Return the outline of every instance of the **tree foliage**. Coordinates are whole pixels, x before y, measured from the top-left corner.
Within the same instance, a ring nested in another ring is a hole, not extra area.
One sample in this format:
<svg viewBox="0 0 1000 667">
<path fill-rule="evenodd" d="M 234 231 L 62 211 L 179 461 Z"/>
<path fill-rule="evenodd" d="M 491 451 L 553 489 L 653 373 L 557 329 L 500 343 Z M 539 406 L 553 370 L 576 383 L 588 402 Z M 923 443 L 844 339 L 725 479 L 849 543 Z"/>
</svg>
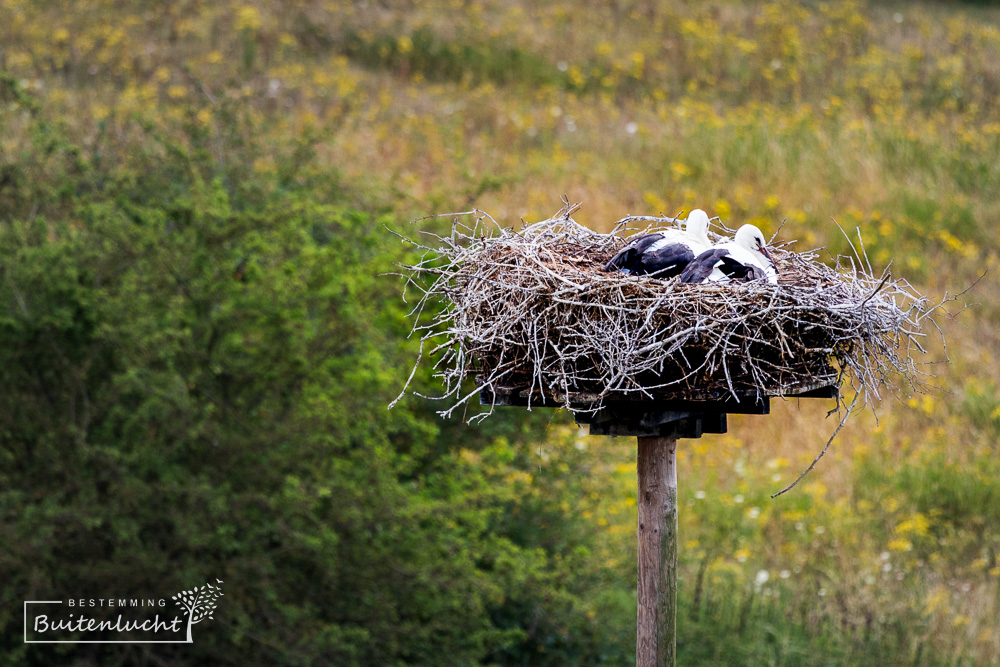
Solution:
<svg viewBox="0 0 1000 667">
<path fill-rule="evenodd" d="M 194 123 L 167 127 L 134 119 L 127 137 L 102 131 L 74 140 L 6 78 L 4 125 L 25 143 L 19 159 L 4 166 L 0 203 L 0 301 L 0 402 L 0 543 L 2 652 L 18 664 L 50 664 L 68 659 L 110 663 L 154 653 L 161 659 L 222 664 L 441 664 L 496 660 L 518 664 L 532 655 L 555 662 L 593 650 L 592 639 L 571 637 L 570 625 L 589 622 L 577 604 L 574 589 L 596 583 L 569 568 L 586 557 L 587 528 L 566 529 L 541 518 L 580 491 L 577 482 L 550 496 L 521 496 L 516 478 L 532 465 L 524 444 L 545 426 L 544 416 L 475 430 L 438 423 L 431 406 L 410 401 L 387 411 L 413 357 L 397 283 L 383 276 L 404 253 L 383 230 L 386 213 L 352 204 L 332 175 L 309 171 L 315 136 L 285 147 L 256 143 L 252 123 L 232 109 L 224 135 L 207 136 Z M 162 595 L 214 576 L 229 582 L 213 624 L 197 633 L 193 646 L 20 645 L 21 599 Z M 277 169 L 260 172 L 249 166 L 265 151 L 274 156 Z"/>
</svg>

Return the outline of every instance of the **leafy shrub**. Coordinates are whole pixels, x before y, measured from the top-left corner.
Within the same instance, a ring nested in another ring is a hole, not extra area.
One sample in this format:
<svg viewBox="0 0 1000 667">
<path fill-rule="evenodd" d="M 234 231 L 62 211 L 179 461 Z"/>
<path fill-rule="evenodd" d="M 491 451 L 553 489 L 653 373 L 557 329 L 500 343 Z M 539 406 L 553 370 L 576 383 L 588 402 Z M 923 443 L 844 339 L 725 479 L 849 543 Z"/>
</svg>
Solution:
<svg viewBox="0 0 1000 667">
<path fill-rule="evenodd" d="M 522 506 L 506 476 L 529 465 L 518 444 L 539 437 L 540 418 L 462 433 L 462 445 L 475 451 L 507 433 L 512 454 L 497 461 L 494 477 L 457 453 L 457 426 L 439 427 L 430 406 L 413 403 L 386 410 L 413 357 L 396 285 L 381 275 L 403 258 L 381 226 L 390 218 L 348 208 L 337 187 L 305 168 L 308 140 L 277 147 L 242 141 L 254 131 L 233 113 L 221 144 L 188 126 L 130 125 L 127 143 L 100 132 L 89 148 L 73 142 L 37 108 L 24 103 L 4 113 L 29 116 L 32 150 L 6 169 L 16 189 L 0 193 L 3 316 L 0 320 L 0 401 L 17 408 L 0 416 L 0 538 L 8 547 L 0 564 L 4 582 L 3 649 L 17 665 L 60 662 L 69 645 L 19 645 L 20 605 L 14 602 L 51 594 L 90 597 L 172 591 L 213 575 L 227 582 L 216 623 L 193 646 L 158 650 L 162 658 L 218 663 L 440 664 L 442 646 L 457 663 L 470 663 L 490 654 L 518 655 L 525 640 L 540 641 L 519 608 L 557 628 L 576 616 L 574 587 L 590 585 L 550 557 L 564 549 L 565 528 L 551 522 L 540 535 L 501 517 Z M 111 663 L 132 656 L 127 647 L 82 644 L 72 647 L 74 659 Z M 586 640 L 558 630 L 562 656 L 579 656 L 618 637 Z M 520 515 L 529 517 L 564 499 L 540 494 Z M 277 168 L 260 173 L 248 167 L 267 149 Z M 17 83 L 7 79 L 7 93 L 19 96 Z"/>
</svg>

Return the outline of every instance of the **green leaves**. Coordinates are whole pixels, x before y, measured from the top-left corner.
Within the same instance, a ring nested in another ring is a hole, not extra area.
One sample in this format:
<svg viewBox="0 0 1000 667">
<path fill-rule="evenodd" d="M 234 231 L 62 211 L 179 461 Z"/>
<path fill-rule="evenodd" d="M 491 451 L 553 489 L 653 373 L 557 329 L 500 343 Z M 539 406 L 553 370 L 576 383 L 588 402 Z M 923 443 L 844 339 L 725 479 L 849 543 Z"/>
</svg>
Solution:
<svg viewBox="0 0 1000 667">
<path fill-rule="evenodd" d="M 126 146 L 77 147 L 42 117 L 32 129 L 46 149 L 25 155 L 12 168 L 34 176 L 15 199 L 1 199 L 0 284 L 0 402 L 0 494 L 0 576 L 15 599 L 57 594 L 154 596 L 212 575 L 235 582 L 218 626 L 203 631 L 192 647 L 159 649 L 160 657 L 187 661 L 301 664 L 439 664 L 443 650 L 457 663 L 519 658 L 531 624 L 559 636 L 562 648 L 548 660 L 586 656 L 559 624 L 585 580 L 548 553 L 586 540 L 545 519 L 565 494 L 519 496 L 533 460 L 523 447 L 549 424 L 549 415 L 498 417 L 479 430 L 436 420 L 433 407 L 410 398 L 388 411 L 415 355 L 395 280 L 380 277 L 406 258 L 375 215 L 345 207 L 329 185 L 289 187 L 280 174 L 300 170 L 301 147 L 267 146 L 279 158 L 278 174 L 238 183 L 239 167 L 264 147 L 255 143 L 200 149 L 197 134 L 170 139 L 151 127 L 138 127 Z M 17 638 L 18 615 L 0 610 L 4 654 Z M 174 598 L 199 620 L 209 613 L 189 590 Z M 96 661 L 120 661 L 122 646 L 94 646 Z M 44 646 L 33 650 L 34 660 L 58 661 Z M 472 457 L 455 455 L 485 449 L 485 469 Z M 417 385 L 434 381 L 422 370 Z"/>
</svg>

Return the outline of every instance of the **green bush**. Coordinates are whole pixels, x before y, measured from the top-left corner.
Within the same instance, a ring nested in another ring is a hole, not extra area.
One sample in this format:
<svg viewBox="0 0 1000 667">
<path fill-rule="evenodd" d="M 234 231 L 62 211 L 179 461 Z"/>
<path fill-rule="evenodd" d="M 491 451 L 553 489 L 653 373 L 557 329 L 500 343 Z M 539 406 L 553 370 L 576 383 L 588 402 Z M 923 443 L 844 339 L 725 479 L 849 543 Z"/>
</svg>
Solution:
<svg viewBox="0 0 1000 667">
<path fill-rule="evenodd" d="M 411 664 L 472 663 L 490 656 L 514 664 L 548 641 L 562 642 L 549 664 L 623 646 L 620 633 L 580 638 L 564 629 L 581 618 L 574 597 L 592 582 L 551 556 L 585 543 L 588 533 L 549 522 L 538 535 L 511 518 L 521 501 L 506 475 L 532 466 L 526 442 L 539 437 L 546 418 L 506 420 L 499 414 L 491 427 L 473 430 L 437 421 L 431 406 L 412 400 L 388 411 L 415 353 L 394 280 L 380 276 L 406 257 L 382 227 L 388 216 L 352 209 L 328 175 L 310 172 L 309 139 L 278 147 L 245 140 L 254 130 L 234 112 L 218 139 L 189 126 L 171 128 L 126 120 L 127 133 L 100 130 L 86 146 L 71 140 L 7 80 L 3 91 L 12 100 L 3 113 L 24 123 L 29 149 L 4 169 L 9 185 L 0 191 L 0 301 L 0 401 L 0 503 L 1 652 L 7 664 L 114 663 L 137 660 L 143 649 L 126 645 L 21 645 L 21 600 L 167 593 L 216 576 L 226 583 L 216 620 L 201 627 L 194 645 L 156 649 L 162 660 L 222 664 Z M 566 500 L 571 490 L 546 495 L 519 514 L 527 520 Z M 460 447 L 508 452 L 484 468 L 457 454 Z M 249 167 L 266 150 L 278 168 L 260 173 Z"/>
</svg>

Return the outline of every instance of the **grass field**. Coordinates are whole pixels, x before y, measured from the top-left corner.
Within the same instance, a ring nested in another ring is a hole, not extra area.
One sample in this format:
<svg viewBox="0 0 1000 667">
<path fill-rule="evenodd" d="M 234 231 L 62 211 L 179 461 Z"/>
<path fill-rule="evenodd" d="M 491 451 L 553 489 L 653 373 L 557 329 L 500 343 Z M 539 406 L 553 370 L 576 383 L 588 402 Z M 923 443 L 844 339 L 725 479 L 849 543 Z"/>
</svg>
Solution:
<svg viewBox="0 0 1000 667">
<path fill-rule="evenodd" d="M 0 0 L 0 67 L 74 138 L 113 161 L 138 165 L 128 142 L 139 126 L 182 142 L 200 136 L 197 148 L 221 162 L 242 133 L 264 137 L 270 146 L 241 165 L 249 178 L 273 178 L 285 188 L 329 177 L 361 210 L 391 211 L 399 230 L 416 216 L 481 208 L 506 224 L 542 219 L 558 209 L 561 194 L 585 204 L 576 219 L 600 231 L 627 214 L 673 214 L 700 206 L 732 228 L 749 221 L 805 248 L 848 249 L 837 225 L 861 232 L 876 272 L 888 265 L 933 299 L 962 290 L 987 273 L 964 300 L 976 305 L 942 322 L 950 364 L 932 335 L 929 341 L 937 390 L 926 395 L 891 397 L 851 420 L 819 467 L 792 493 L 768 499 L 812 460 L 836 425 L 823 401 L 776 402 L 769 417 L 731 417 L 729 434 L 683 443 L 679 454 L 681 549 L 679 655 L 684 664 L 995 664 L 1000 661 L 1000 363 L 998 270 L 1000 265 L 1000 9 L 955 3 L 642 1 L 534 3 L 513 0 L 385 3 L 31 2 Z M 631 441 L 583 437 L 566 419 L 555 419 L 525 473 L 512 477 L 498 467 L 496 481 L 528 499 L 571 486 L 578 499 L 549 520 L 582 525 L 594 545 L 579 562 L 594 573 L 593 595 L 578 612 L 593 634 L 633 631 L 635 558 L 635 452 Z M 0 163 L 29 150 L 30 136 L 15 120 L 0 128 Z M 609 641 L 622 649 L 605 664 L 628 659 L 634 638 L 624 634 Z M 489 452 L 455 449 L 489 471 Z"/>
</svg>

